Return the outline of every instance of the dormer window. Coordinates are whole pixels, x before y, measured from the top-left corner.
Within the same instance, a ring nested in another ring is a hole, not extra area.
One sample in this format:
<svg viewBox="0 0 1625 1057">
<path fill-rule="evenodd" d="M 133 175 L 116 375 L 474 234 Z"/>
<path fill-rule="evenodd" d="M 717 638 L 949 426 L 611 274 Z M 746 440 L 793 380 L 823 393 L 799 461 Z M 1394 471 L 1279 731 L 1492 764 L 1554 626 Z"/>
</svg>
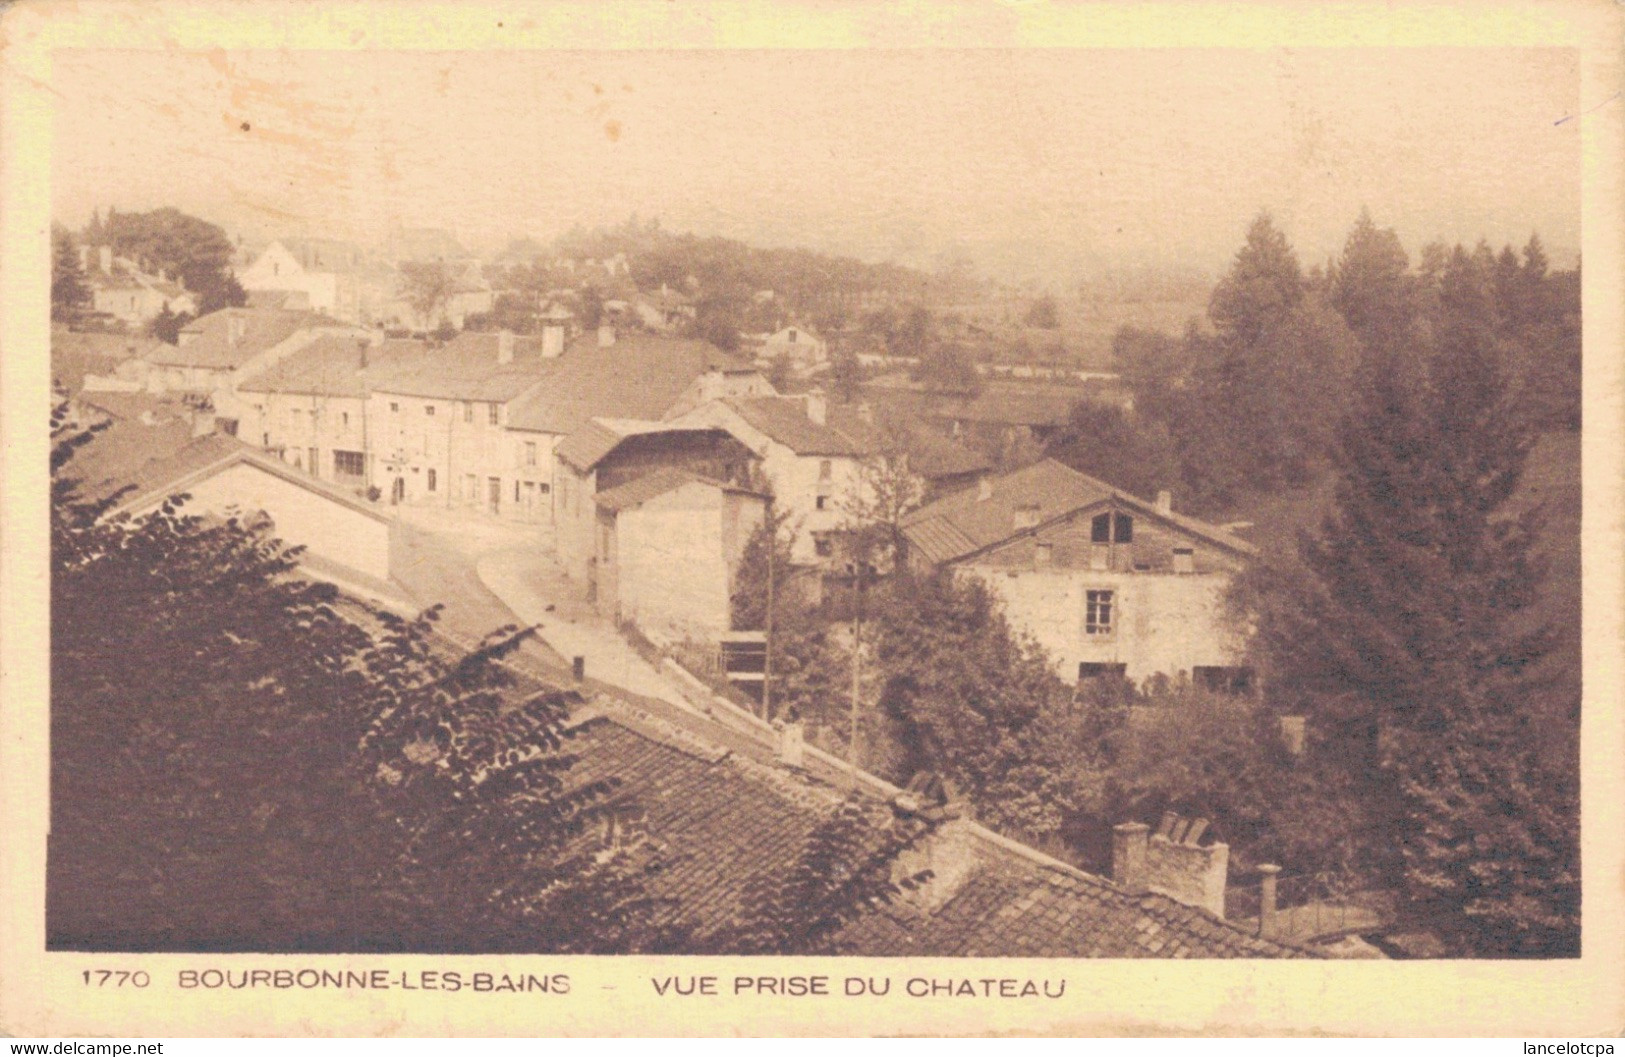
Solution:
<svg viewBox="0 0 1625 1057">
<path fill-rule="evenodd" d="M 1133 541 L 1133 519 L 1129 515 L 1109 512 L 1096 515 L 1091 521 L 1091 543 L 1127 543 Z"/>
<path fill-rule="evenodd" d="M 1014 529 L 1019 530 L 1035 527 L 1039 521 L 1040 508 L 1038 504 L 1023 504 L 1014 508 Z"/>
</svg>

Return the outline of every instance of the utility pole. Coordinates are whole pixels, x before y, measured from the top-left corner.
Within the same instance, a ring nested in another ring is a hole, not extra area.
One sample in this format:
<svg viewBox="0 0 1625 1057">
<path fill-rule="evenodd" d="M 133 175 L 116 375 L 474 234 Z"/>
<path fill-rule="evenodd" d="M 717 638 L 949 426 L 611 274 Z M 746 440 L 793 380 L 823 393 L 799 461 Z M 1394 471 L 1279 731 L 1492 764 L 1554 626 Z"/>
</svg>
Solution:
<svg viewBox="0 0 1625 1057">
<path fill-rule="evenodd" d="M 774 586 L 777 537 L 777 526 L 773 519 L 773 512 L 770 506 L 767 512 L 768 542 L 767 569 L 767 592 L 764 639 L 764 670 L 762 696 L 763 719 L 772 723 L 771 683 L 772 673 L 774 618 Z"/>
<path fill-rule="evenodd" d="M 850 710 L 849 763 L 852 788 L 856 789 L 858 766 L 859 713 L 860 692 L 863 564 L 860 555 L 855 553 L 853 562 L 854 578 L 854 596 L 852 638 L 852 677 Z"/>
</svg>

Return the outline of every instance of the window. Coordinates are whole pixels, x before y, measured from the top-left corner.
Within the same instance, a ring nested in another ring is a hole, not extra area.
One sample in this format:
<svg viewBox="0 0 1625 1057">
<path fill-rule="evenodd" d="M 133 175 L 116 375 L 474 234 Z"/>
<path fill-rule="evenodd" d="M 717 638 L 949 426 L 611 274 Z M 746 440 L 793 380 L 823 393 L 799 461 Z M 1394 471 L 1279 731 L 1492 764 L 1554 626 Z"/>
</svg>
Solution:
<svg viewBox="0 0 1625 1057">
<path fill-rule="evenodd" d="M 435 405 L 427 404 L 425 407 L 425 415 L 431 417 L 435 415 L 436 411 Z"/>
<path fill-rule="evenodd" d="M 225 434 L 233 437 L 237 436 L 239 427 L 239 420 L 234 418 L 221 418 L 217 420 L 217 428 Z"/>
<path fill-rule="evenodd" d="M 347 428 L 349 424 L 350 417 L 348 412 L 341 412 L 341 425 Z"/>
<path fill-rule="evenodd" d="M 462 415 L 464 423 L 473 423 L 473 403 L 465 400 L 462 404 Z"/>
<path fill-rule="evenodd" d="M 1034 562 L 1036 567 L 1043 568 L 1051 565 L 1053 558 L 1053 544 L 1045 543 L 1036 544 Z"/>
<path fill-rule="evenodd" d="M 499 415 L 500 409 L 498 404 L 493 403 L 488 405 L 488 421 L 490 425 L 499 425 Z"/>
<path fill-rule="evenodd" d="M 363 452 L 334 450 L 333 454 L 334 468 L 334 475 L 356 477 L 363 476 L 365 472 L 365 461 Z"/>
<path fill-rule="evenodd" d="M 1081 662 L 1078 669 L 1078 679 L 1079 683 L 1089 680 L 1109 677 L 1121 679 L 1126 676 L 1126 663 Z"/>
<path fill-rule="evenodd" d="M 816 536 L 814 542 L 815 552 L 818 557 L 825 558 L 833 556 L 833 542 L 826 536 Z"/>
<path fill-rule="evenodd" d="M 1093 518 L 1091 524 L 1091 541 L 1095 543 L 1126 543 L 1133 541 L 1133 518 L 1124 514 L 1103 513 Z"/>
<path fill-rule="evenodd" d="M 1108 636 L 1112 634 L 1114 629 L 1114 590 L 1087 590 L 1086 596 L 1085 631 L 1087 635 Z"/>
<path fill-rule="evenodd" d="M 309 447 L 307 450 L 307 460 L 306 465 L 312 474 L 319 474 L 319 455 L 317 447 Z"/>
<path fill-rule="evenodd" d="M 815 500 L 816 509 L 821 510 L 827 509 L 828 499 L 830 497 L 823 495 L 818 495 Z"/>
<path fill-rule="evenodd" d="M 825 459 L 820 461 L 819 468 L 819 480 L 827 482 L 832 478 L 832 460 Z"/>
<path fill-rule="evenodd" d="M 1192 671 L 1192 679 L 1195 684 L 1207 690 L 1227 694 L 1242 695 L 1251 693 L 1254 686 L 1254 675 L 1251 668 L 1240 666 L 1193 666 Z"/>
<path fill-rule="evenodd" d="M 1185 574 L 1194 573 L 1194 552 L 1192 547 L 1175 547 L 1173 551 L 1173 564 L 1175 573 Z"/>
<path fill-rule="evenodd" d="M 537 447 L 535 442 L 524 442 L 524 465 L 532 467 L 537 466 Z"/>
<path fill-rule="evenodd" d="M 521 499 L 521 482 L 515 479 L 514 486 L 514 501 L 517 505 Z"/>
<path fill-rule="evenodd" d="M 391 412 L 395 413 L 399 411 L 399 406 L 398 402 L 391 401 L 389 407 Z"/>
<path fill-rule="evenodd" d="M 545 495 L 550 494 L 551 490 L 550 484 L 546 482 L 539 483 L 539 493 Z"/>
<path fill-rule="evenodd" d="M 1015 507 L 1013 526 L 1016 530 L 1028 529 L 1036 526 L 1039 521 L 1040 508 L 1038 504 L 1025 504 Z"/>
<path fill-rule="evenodd" d="M 436 491 L 437 483 L 437 473 L 435 469 L 431 468 L 427 470 L 426 486 L 428 491 L 432 492 Z"/>
</svg>

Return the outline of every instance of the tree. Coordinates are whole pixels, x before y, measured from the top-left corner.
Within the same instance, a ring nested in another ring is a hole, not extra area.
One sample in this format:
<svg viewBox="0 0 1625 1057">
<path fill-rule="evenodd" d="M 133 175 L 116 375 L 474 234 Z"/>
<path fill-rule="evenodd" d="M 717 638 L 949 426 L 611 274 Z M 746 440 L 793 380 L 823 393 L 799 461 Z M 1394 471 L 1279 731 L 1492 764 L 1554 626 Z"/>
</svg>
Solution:
<svg viewBox="0 0 1625 1057">
<path fill-rule="evenodd" d="M 189 314 L 172 312 L 166 302 L 161 308 L 159 314 L 148 324 L 148 330 L 152 337 L 171 345 L 178 344 L 180 332 L 192 318 Z"/>
<path fill-rule="evenodd" d="M 102 225 L 103 233 L 117 255 L 136 261 L 145 271 L 173 276 L 198 296 L 200 315 L 222 308 L 246 304 L 246 293 L 230 272 L 233 246 L 220 226 L 168 207 L 144 213 L 117 213 L 110 210 Z"/>
<path fill-rule="evenodd" d="M 1113 405 L 1084 400 L 1074 405 L 1065 428 L 1046 446 L 1046 454 L 1079 471 L 1140 496 L 1153 496 L 1160 490 L 1181 485 L 1179 464 L 1167 427 Z"/>
<path fill-rule="evenodd" d="M 634 869 L 584 853 L 593 820 L 614 808 L 615 789 L 572 779 L 562 698 L 535 692 L 518 701 L 513 675 L 494 663 L 519 641 L 514 629 L 501 630 L 471 656 L 452 651 L 432 637 L 433 610 L 412 622 L 371 611 L 297 575 L 297 553 L 276 542 L 263 518 L 204 519 L 182 513 L 175 499 L 141 520 L 105 517 L 113 500 L 79 496 L 71 461 L 88 436 L 62 427 L 59 415 L 52 460 L 52 829 L 48 866 L 48 933 L 53 947 L 189 950 L 661 950 L 676 942 L 668 911 L 643 896 Z"/>
<path fill-rule="evenodd" d="M 1331 302 L 1365 346 L 1398 347 L 1407 344 L 1414 320 L 1413 285 L 1408 272 L 1408 259 L 1393 229 L 1377 229 L 1367 210 L 1363 209 L 1348 237 L 1332 283 Z"/>
<path fill-rule="evenodd" d="M 444 313 L 457 289 L 456 277 L 450 265 L 440 261 L 405 261 L 400 264 L 401 291 L 423 329 L 434 330 L 445 324 Z"/>
<path fill-rule="evenodd" d="M 1275 225 L 1269 213 L 1261 212 L 1252 223 L 1244 245 L 1235 257 L 1230 270 L 1215 288 L 1209 303 L 1209 317 L 1223 340 L 1247 345 L 1256 342 L 1266 328 L 1296 306 L 1302 299 L 1304 291 L 1301 267 L 1284 235 Z"/>
<path fill-rule="evenodd" d="M 1059 327 L 1059 315 L 1057 303 L 1053 296 L 1047 294 L 1034 301 L 1024 316 L 1024 324 L 1029 327 L 1044 329 L 1055 329 Z"/>
<path fill-rule="evenodd" d="M 1510 383 L 1503 352 L 1494 340 L 1481 263 L 1458 251 L 1441 279 L 1442 322 L 1428 355 L 1377 354 L 1361 366 L 1356 406 L 1338 431 L 1336 504 L 1318 536 L 1303 540 L 1300 566 L 1261 567 L 1255 580 L 1259 636 L 1276 702 L 1307 710 L 1319 760 L 1342 771 L 1364 814 L 1363 857 L 1376 878 L 1404 894 L 1409 910 L 1462 953 L 1517 955 L 1571 953 L 1578 939 L 1577 820 L 1572 769 L 1553 770 L 1536 755 L 1532 733 L 1544 688 L 1534 667 L 1552 644 L 1552 632 L 1531 614 L 1543 576 L 1534 548 L 1537 520 L 1508 509 L 1535 438 L 1534 425 Z"/>
<path fill-rule="evenodd" d="M 925 836 L 934 826 L 918 819 L 897 817 L 882 820 L 860 795 L 852 794 L 809 833 L 789 870 L 757 874 L 746 887 L 739 923 L 711 941 L 718 949 L 735 954 L 838 954 L 840 931 L 864 914 L 880 909 L 931 880 L 931 871 L 923 870 L 893 878 L 898 857 Z"/>
<path fill-rule="evenodd" d="M 864 379 L 864 371 L 861 363 L 855 354 L 843 344 L 833 349 L 830 356 L 830 383 L 832 395 L 841 403 L 856 403 L 862 396 L 862 387 Z"/>
<path fill-rule="evenodd" d="M 52 225 L 53 261 L 51 296 L 51 312 L 53 320 L 68 320 L 76 317 L 80 310 L 90 301 L 91 293 L 78 257 L 78 249 L 70 233 L 59 225 Z"/>
</svg>

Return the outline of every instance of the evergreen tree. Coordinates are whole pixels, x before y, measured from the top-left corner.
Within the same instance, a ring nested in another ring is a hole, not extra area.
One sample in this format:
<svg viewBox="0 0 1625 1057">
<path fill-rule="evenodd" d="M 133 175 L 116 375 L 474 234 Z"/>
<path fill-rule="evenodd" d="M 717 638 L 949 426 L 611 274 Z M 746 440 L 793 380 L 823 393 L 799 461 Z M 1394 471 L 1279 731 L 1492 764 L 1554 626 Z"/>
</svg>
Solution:
<svg viewBox="0 0 1625 1057">
<path fill-rule="evenodd" d="M 91 293 L 78 257 L 78 248 L 69 232 L 53 224 L 53 262 L 51 296 L 51 314 L 53 320 L 71 320 L 90 301 Z"/>
<path fill-rule="evenodd" d="M 1209 317 L 1222 338 L 1229 342 L 1245 345 L 1256 343 L 1266 329 L 1298 304 L 1305 294 L 1301 267 L 1285 236 L 1275 225 L 1269 213 L 1263 211 L 1251 223 L 1244 246 L 1238 251 L 1230 270 L 1215 288 L 1209 303 Z"/>
<path fill-rule="evenodd" d="M 1507 509 L 1536 436 L 1490 328 L 1485 262 L 1457 251 L 1441 279 L 1441 318 L 1428 356 L 1377 349 L 1361 367 L 1356 406 L 1339 431 L 1335 508 L 1318 537 L 1304 540 L 1299 571 L 1263 569 L 1258 641 L 1273 667 L 1272 691 L 1278 703 L 1308 710 L 1319 760 L 1341 771 L 1362 802 L 1364 860 L 1378 877 L 1406 896 L 1408 909 L 1465 954 L 1569 953 L 1577 939 L 1578 902 L 1570 775 L 1544 773 L 1529 734 L 1544 687 L 1531 673 L 1552 637 L 1530 614 L 1541 580 L 1532 515 L 1513 516 Z"/>
<path fill-rule="evenodd" d="M 1393 229 L 1377 229 L 1367 210 L 1363 209 L 1347 239 L 1331 283 L 1331 302 L 1366 347 L 1396 347 L 1406 343 L 1415 313 L 1412 285 L 1408 272 L 1408 259 Z"/>
</svg>

